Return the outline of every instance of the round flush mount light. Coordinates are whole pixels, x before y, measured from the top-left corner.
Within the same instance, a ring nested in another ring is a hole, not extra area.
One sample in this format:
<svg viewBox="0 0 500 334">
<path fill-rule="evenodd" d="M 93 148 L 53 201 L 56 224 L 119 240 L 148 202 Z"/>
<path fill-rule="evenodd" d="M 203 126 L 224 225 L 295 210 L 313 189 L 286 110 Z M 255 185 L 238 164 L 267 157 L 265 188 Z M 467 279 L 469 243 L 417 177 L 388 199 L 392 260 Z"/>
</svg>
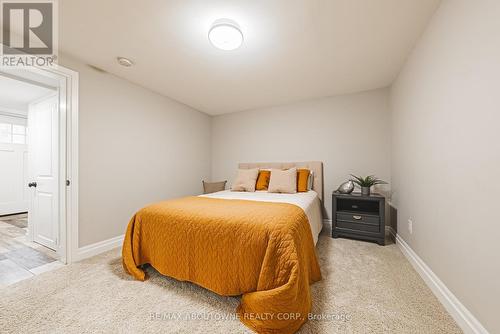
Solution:
<svg viewBox="0 0 500 334">
<path fill-rule="evenodd" d="M 121 65 L 125 67 L 130 67 L 134 65 L 134 62 L 131 60 L 127 58 L 123 57 L 117 57 L 117 62 Z"/>
<path fill-rule="evenodd" d="M 236 22 L 228 19 L 219 19 L 214 22 L 211 27 L 208 34 L 208 38 L 212 45 L 219 49 L 228 51 L 238 49 L 242 45 L 243 41 L 243 35 L 239 26 Z"/>
</svg>

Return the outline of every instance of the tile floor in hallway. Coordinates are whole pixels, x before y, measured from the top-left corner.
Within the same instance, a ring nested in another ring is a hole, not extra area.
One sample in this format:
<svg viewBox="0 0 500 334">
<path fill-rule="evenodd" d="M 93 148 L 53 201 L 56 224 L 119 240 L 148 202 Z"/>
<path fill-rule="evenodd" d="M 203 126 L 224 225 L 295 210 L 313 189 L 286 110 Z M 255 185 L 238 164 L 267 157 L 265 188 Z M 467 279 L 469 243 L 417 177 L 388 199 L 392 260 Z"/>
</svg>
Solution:
<svg viewBox="0 0 500 334">
<path fill-rule="evenodd" d="M 4 216 L 0 217 L 0 288 L 31 277 L 38 274 L 64 266 L 58 259 L 56 252 L 41 245 L 27 240 L 26 236 L 27 232 L 27 223 L 28 221 L 27 214 L 17 214 L 19 215 Z"/>
</svg>

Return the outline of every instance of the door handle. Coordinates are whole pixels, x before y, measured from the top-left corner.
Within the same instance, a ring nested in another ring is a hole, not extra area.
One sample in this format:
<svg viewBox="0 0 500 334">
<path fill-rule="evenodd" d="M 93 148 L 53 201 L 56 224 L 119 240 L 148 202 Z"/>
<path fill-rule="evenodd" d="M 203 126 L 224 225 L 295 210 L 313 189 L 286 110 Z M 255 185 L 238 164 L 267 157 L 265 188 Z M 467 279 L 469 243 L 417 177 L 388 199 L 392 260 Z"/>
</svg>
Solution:
<svg viewBox="0 0 500 334">
<path fill-rule="evenodd" d="M 35 182 L 30 182 L 29 184 L 28 182 L 28 187 L 35 187 L 36 188 L 37 187 L 37 183 Z"/>
<path fill-rule="evenodd" d="M 361 220 L 362 218 L 362 216 L 353 215 L 353 219 L 357 220 Z"/>
</svg>

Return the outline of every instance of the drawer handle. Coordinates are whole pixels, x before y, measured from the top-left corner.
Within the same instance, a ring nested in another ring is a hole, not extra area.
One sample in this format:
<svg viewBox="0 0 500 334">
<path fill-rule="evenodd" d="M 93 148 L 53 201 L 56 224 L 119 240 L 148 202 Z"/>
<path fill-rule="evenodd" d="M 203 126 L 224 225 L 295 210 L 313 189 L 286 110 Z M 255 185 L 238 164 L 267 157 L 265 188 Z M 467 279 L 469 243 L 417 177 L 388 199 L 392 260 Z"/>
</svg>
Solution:
<svg viewBox="0 0 500 334">
<path fill-rule="evenodd" d="M 357 220 L 361 220 L 362 218 L 362 216 L 359 216 L 355 215 L 354 214 L 353 219 Z"/>
</svg>

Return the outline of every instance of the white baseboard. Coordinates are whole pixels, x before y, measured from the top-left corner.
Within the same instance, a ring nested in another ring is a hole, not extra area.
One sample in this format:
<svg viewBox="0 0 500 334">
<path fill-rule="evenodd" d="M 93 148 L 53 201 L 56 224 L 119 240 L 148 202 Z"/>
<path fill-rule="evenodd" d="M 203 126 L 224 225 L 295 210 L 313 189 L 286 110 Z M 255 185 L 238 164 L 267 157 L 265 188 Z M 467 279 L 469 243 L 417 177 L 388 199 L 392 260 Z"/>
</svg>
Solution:
<svg viewBox="0 0 500 334">
<path fill-rule="evenodd" d="M 78 261 L 97 255 L 115 248 L 121 247 L 123 243 L 124 235 L 123 235 L 101 241 L 96 243 L 81 247 L 77 249 L 76 254 L 73 258 L 73 261 Z"/>
<path fill-rule="evenodd" d="M 399 234 L 395 234 L 396 242 L 400 249 L 431 290 L 436 296 L 454 319 L 462 330 L 467 334 L 488 334 L 488 332 L 482 325 L 446 286 L 402 238 Z M 391 228 L 391 233 L 395 233 L 394 232 Z"/>
<path fill-rule="evenodd" d="M 396 240 L 397 234 L 393 227 L 391 226 L 385 226 L 385 229 L 387 233 L 388 231 L 390 235 Z"/>
</svg>

